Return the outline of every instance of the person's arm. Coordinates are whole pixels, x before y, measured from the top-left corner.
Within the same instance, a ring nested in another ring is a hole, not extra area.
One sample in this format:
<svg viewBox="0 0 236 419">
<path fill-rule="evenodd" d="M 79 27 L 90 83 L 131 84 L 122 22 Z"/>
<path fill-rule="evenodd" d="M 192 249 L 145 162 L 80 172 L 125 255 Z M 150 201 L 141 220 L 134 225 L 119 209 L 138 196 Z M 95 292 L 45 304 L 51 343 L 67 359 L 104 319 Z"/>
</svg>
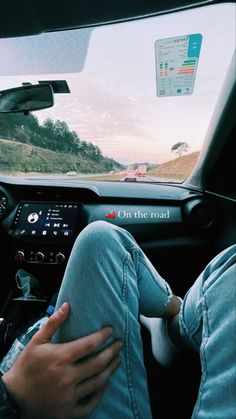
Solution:
<svg viewBox="0 0 236 419">
<path fill-rule="evenodd" d="M 119 354 L 122 345 L 121 341 L 116 341 L 94 356 L 93 352 L 112 335 L 112 329 L 108 327 L 90 335 L 67 343 L 55 344 L 51 343 L 51 338 L 60 325 L 65 321 L 69 313 L 69 304 L 64 303 L 61 308 L 52 315 L 42 329 L 37 332 L 18 358 L 13 366 L 2 378 L 10 396 L 20 409 L 21 418 L 28 419 L 46 419 L 87 418 L 99 403 L 108 384 L 109 379 L 120 364 Z"/>
</svg>

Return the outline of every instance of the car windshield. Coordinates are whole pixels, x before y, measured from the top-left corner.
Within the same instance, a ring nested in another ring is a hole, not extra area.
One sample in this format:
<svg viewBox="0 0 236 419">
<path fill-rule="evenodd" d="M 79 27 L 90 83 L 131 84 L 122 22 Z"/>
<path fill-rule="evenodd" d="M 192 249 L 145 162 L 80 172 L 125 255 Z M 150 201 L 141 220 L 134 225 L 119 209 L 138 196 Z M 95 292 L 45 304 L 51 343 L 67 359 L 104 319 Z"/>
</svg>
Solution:
<svg viewBox="0 0 236 419">
<path fill-rule="evenodd" d="M 235 45 L 235 5 L 231 3 L 197 8 L 186 11 L 97 27 L 54 32 L 27 37 L 0 39 L 1 64 L 0 69 L 0 90 L 47 81 L 51 83 L 54 91 L 54 107 L 27 114 L 22 113 L 0 114 L 0 176 L 9 175 L 31 177 L 55 177 L 78 179 L 129 181 L 183 181 L 190 173 L 196 162 L 229 67 Z"/>
</svg>

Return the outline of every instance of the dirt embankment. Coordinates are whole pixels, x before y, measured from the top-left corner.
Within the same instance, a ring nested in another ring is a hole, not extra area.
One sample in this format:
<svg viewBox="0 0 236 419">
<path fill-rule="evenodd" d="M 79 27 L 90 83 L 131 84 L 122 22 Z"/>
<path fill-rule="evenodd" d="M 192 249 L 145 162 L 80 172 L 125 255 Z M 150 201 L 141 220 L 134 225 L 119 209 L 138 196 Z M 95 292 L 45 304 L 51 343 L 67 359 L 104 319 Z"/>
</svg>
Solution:
<svg viewBox="0 0 236 419">
<path fill-rule="evenodd" d="M 198 151 L 185 155 L 184 155 L 173 160 L 171 160 L 161 164 L 150 172 L 148 173 L 151 175 L 165 177 L 181 178 L 184 179 L 190 174 L 193 168 L 196 163 L 199 153 Z"/>
<path fill-rule="evenodd" d="M 78 173 L 106 173 L 114 167 L 111 166 L 107 168 L 104 159 L 100 161 L 95 161 L 91 158 L 81 155 L 75 155 L 71 153 L 61 152 L 57 152 L 17 141 L 2 139 L 0 137 L 0 172 L 4 173 L 5 172 L 9 173 L 14 172 L 31 173 L 29 172 L 38 173 L 66 173 L 69 171 L 75 171 Z"/>
</svg>

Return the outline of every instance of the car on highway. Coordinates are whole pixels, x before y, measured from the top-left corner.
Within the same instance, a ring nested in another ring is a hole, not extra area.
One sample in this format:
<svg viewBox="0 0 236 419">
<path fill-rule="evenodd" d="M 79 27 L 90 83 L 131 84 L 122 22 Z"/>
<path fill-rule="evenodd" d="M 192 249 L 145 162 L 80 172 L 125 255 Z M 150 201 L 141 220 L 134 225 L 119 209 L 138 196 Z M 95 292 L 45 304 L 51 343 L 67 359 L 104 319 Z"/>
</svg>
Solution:
<svg viewBox="0 0 236 419">
<path fill-rule="evenodd" d="M 76 171 L 72 171 L 74 170 L 70 171 L 67 172 L 67 176 L 73 177 L 77 175 Z"/>
<path fill-rule="evenodd" d="M 54 294 L 58 293 L 74 242 L 85 227 L 96 221 L 102 220 L 126 229 L 135 239 L 154 266 L 168 282 L 176 295 L 183 297 L 209 261 L 236 240 L 236 196 L 235 43 L 235 2 L 219 0 L 130 1 L 125 2 L 61 0 L 13 0 L 0 3 L 0 235 L 1 244 L 0 260 L 2 271 L 0 302 L 0 356 L 4 357 L 14 340 L 31 321 L 41 314 Z M 140 329 L 153 419 L 190 419 L 201 384 L 201 366 L 198 354 L 192 351 L 180 355 L 177 363 L 169 369 L 163 368 L 153 357 L 149 335 L 140 323 Z M 34 299 L 23 298 L 22 289 L 16 280 L 19 269 L 24 269 L 32 278 Z M 124 167 L 136 167 L 147 161 L 153 167 L 151 176 Z M 188 144 L 184 151 L 177 148 L 180 143 Z M 109 310 L 110 301 L 100 301 Z M 96 315 L 93 305 L 90 316 Z M 223 418 L 224 410 L 223 404 L 220 409 Z"/>
<path fill-rule="evenodd" d="M 126 171 L 125 172 L 123 180 L 127 182 L 130 181 L 128 182 L 132 182 L 136 181 L 137 174 L 136 171 L 137 170 L 129 169 Z"/>
<path fill-rule="evenodd" d="M 140 177 L 142 177 L 146 175 L 147 171 L 147 166 L 145 165 L 139 165 L 138 169 L 136 169 L 136 175 Z"/>
</svg>

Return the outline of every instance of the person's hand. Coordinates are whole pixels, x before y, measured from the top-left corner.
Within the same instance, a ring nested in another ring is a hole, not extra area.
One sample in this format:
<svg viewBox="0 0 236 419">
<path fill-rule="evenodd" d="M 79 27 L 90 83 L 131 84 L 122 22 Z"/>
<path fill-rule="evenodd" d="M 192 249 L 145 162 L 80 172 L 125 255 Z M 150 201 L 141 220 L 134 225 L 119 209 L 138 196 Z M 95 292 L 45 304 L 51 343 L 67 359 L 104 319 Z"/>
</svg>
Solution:
<svg viewBox="0 0 236 419">
<path fill-rule="evenodd" d="M 36 333 L 17 359 L 14 365 L 2 378 L 8 390 L 10 395 L 20 408 L 21 418 L 34 419 L 76 419 L 88 417 L 99 403 L 108 384 L 110 378 L 117 368 L 120 362 L 119 353 L 122 345 L 121 341 L 116 341 L 98 353 L 92 353 L 112 335 L 112 329 L 108 327 L 90 335 L 71 342 L 57 344 L 51 343 L 51 338 L 58 328 L 66 319 L 69 313 L 69 304 L 65 303 L 48 320 L 46 324 Z"/>
</svg>

